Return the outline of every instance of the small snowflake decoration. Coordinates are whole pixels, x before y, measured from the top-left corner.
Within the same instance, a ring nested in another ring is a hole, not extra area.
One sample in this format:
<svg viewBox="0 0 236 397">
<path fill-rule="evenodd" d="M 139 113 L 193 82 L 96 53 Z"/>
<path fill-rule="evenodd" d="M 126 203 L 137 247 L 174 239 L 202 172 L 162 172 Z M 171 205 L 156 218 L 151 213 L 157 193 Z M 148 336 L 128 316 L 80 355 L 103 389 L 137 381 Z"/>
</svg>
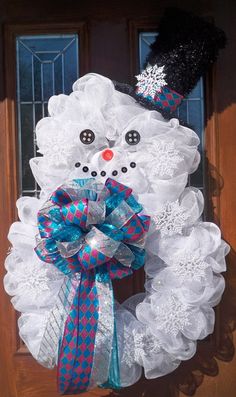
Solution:
<svg viewBox="0 0 236 397">
<path fill-rule="evenodd" d="M 31 299 L 35 299 L 40 295 L 50 290 L 48 283 L 49 280 L 47 274 L 47 269 L 42 266 L 36 266 L 35 264 L 31 263 L 25 265 L 25 272 L 19 274 L 19 289 L 20 289 L 18 293 L 20 295 L 25 295 L 27 294 Z"/>
<path fill-rule="evenodd" d="M 49 165 L 59 166 L 60 165 L 66 165 L 68 160 L 72 156 L 76 143 L 65 134 L 63 135 L 59 135 L 59 134 L 54 136 L 52 135 L 45 136 L 43 142 L 40 146 L 40 150 L 37 151 L 40 153 L 45 155 L 46 157 Z"/>
<path fill-rule="evenodd" d="M 150 333 L 143 334 L 136 331 L 136 333 L 134 330 L 134 335 L 135 355 L 135 361 L 139 363 L 141 358 L 145 355 L 157 354 L 161 349 L 160 341 L 156 338 Z"/>
<path fill-rule="evenodd" d="M 160 306 L 155 308 L 156 319 L 158 320 L 159 326 L 161 330 L 173 336 L 177 335 L 179 331 L 183 331 L 186 326 L 190 325 L 188 306 L 182 302 L 173 294 L 171 294 L 164 304 Z"/>
<path fill-rule="evenodd" d="M 133 329 L 133 333 L 127 334 L 129 333 L 125 332 L 125 340 L 126 342 L 124 346 L 123 355 L 123 359 L 127 366 L 130 368 L 133 366 L 134 362 L 140 363 L 141 364 L 142 360 L 145 355 L 149 356 L 152 354 L 158 354 L 161 349 L 160 341 L 149 332 L 143 333 Z"/>
<path fill-rule="evenodd" d="M 166 176 L 173 177 L 174 172 L 177 168 L 179 163 L 182 161 L 182 157 L 180 156 L 179 151 L 175 149 L 173 142 L 165 142 L 156 140 L 147 145 L 146 150 L 139 154 L 139 161 L 145 162 L 150 178 L 161 177 Z"/>
<path fill-rule="evenodd" d="M 138 83 L 136 84 L 137 88 L 137 93 L 142 95 L 146 97 L 150 97 L 153 99 L 155 98 L 156 94 L 162 91 L 162 87 L 167 85 L 165 78 L 166 74 L 163 72 L 164 68 L 164 66 L 159 67 L 155 64 L 154 66 L 148 66 L 141 74 L 136 76 Z"/>
<path fill-rule="evenodd" d="M 186 278 L 189 279 L 196 281 L 200 281 L 201 279 L 205 277 L 205 271 L 208 266 L 208 265 L 204 260 L 203 258 L 190 252 L 185 252 L 180 255 L 173 258 L 173 263 L 171 266 L 172 271 L 181 279 L 181 281 L 185 280 Z"/>
<path fill-rule="evenodd" d="M 171 236 L 175 234 L 182 234 L 182 230 L 185 224 L 185 223 L 189 216 L 186 212 L 186 209 L 179 204 L 178 199 L 174 202 L 168 202 L 164 205 L 162 210 L 156 215 L 154 215 L 152 219 L 156 227 L 160 232 L 162 237 L 167 236 Z"/>
</svg>

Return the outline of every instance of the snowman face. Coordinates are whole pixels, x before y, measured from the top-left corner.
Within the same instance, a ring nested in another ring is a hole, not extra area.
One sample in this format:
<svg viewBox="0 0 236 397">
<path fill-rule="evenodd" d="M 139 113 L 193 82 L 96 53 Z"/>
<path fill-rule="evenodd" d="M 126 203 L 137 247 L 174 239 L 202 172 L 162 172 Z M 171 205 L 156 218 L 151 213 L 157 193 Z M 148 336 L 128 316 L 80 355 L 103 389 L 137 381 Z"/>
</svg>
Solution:
<svg viewBox="0 0 236 397">
<path fill-rule="evenodd" d="M 52 97 L 49 102 L 49 112 L 50 116 L 41 120 L 36 127 L 37 144 L 42 157 L 38 157 L 31 160 L 31 167 L 35 177 L 42 190 L 42 195 L 50 194 L 56 187 L 69 179 L 78 178 L 95 178 L 100 181 L 105 181 L 109 177 L 129 186 L 138 194 L 159 192 L 160 195 L 170 194 L 171 189 L 175 188 L 176 194 L 186 185 L 188 174 L 196 170 L 199 160 L 199 155 L 197 151 L 199 140 L 196 134 L 190 129 L 180 126 L 176 119 L 166 121 L 159 112 L 147 110 L 139 105 L 134 99 L 127 95 L 116 91 L 112 82 L 108 79 L 102 76 L 94 74 L 88 74 L 77 81 L 73 86 L 73 91 L 69 96 L 61 95 Z"/>
<path fill-rule="evenodd" d="M 93 177 L 103 182 L 108 178 L 113 178 L 127 185 L 132 185 L 133 189 L 138 192 L 145 191 L 148 183 L 146 175 L 138 159 L 138 155 L 141 144 L 141 136 L 138 130 L 131 129 L 127 126 L 122 132 L 118 132 L 116 139 L 104 139 L 104 144 L 100 147 L 96 149 L 90 149 L 90 143 L 86 140 L 86 155 L 79 157 L 77 162 L 75 162 L 74 167 L 70 174 L 70 178 L 80 178 Z M 93 137 L 95 136 L 92 130 L 86 130 L 81 133 L 82 140 L 84 141 L 84 136 Z"/>
</svg>

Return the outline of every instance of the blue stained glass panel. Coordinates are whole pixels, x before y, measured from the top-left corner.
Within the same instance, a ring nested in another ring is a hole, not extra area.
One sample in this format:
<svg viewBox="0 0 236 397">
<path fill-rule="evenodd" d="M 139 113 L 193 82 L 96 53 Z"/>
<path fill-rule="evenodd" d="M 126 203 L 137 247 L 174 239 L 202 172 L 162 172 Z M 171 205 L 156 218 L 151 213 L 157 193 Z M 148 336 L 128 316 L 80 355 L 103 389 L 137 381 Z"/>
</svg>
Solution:
<svg viewBox="0 0 236 397">
<path fill-rule="evenodd" d="M 189 95 L 185 98 L 174 116 L 178 117 L 189 124 L 194 130 L 198 135 L 200 139 L 199 151 L 202 159 L 198 169 L 195 173 L 190 176 L 190 184 L 203 190 L 204 190 L 204 174 L 203 170 L 204 156 L 204 102 L 203 81 L 202 77 Z M 143 70 L 145 65 L 147 56 L 150 50 L 150 46 L 154 41 L 158 34 L 157 32 L 141 32 L 139 35 L 139 59 L 140 71 Z"/>
<path fill-rule="evenodd" d="M 54 34 L 52 35 L 37 35 L 17 36 L 16 41 L 17 79 L 17 107 L 18 111 L 17 116 L 19 136 L 20 182 L 20 186 L 21 194 L 33 195 L 37 195 L 38 191 L 37 185 L 34 179 L 29 166 L 29 159 L 37 155 L 37 149 L 35 141 L 35 127 L 38 121 L 43 117 L 47 116 L 47 105 L 50 97 L 61 93 L 68 94 L 71 92 L 73 83 L 79 76 L 79 39 L 77 34 Z"/>
</svg>

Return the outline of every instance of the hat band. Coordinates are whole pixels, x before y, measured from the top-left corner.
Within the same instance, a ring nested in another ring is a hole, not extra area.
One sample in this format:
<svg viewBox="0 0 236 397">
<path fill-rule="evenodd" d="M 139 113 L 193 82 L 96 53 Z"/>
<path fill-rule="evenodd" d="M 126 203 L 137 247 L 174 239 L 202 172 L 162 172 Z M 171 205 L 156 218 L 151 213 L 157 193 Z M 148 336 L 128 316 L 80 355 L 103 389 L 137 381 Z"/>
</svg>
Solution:
<svg viewBox="0 0 236 397">
<path fill-rule="evenodd" d="M 144 98 L 148 101 L 152 103 L 159 108 L 172 112 L 175 111 L 182 101 L 184 97 L 170 88 L 166 86 L 163 86 L 160 91 L 155 94 L 153 98 L 150 94 L 145 95 L 144 92 L 138 86 L 136 89 L 136 95 L 137 95 Z"/>
</svg>

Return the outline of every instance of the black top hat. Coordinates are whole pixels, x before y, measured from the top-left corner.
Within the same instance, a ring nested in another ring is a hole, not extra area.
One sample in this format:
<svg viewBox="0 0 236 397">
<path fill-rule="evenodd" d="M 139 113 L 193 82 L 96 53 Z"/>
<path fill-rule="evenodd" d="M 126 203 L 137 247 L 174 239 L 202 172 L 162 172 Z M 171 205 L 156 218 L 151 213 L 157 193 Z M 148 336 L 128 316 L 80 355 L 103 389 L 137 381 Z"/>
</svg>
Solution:
<svg viewBox="0 0 236 397">
<path fill-rule="evenodd" d="M 175 110 L 185 96 L 190 93 L 201 76 L 206 72 L 209 67 L 217 58 L 219 49 L 224 48 L 226 41 L 224 32 L 203 18 L 193 15 L 188 12 L 174 8 L 170 8 L 166 10 L 164 15 L 160 22 L 158 29 L 158 35 L 155 41 L 151 46 L 151 50 L 147 57 L 146 68 L 140 75 L 136 76 L 137 82 L 135 87 L 125 84 L 114 82 L 116 89 L 131 95 L 144 106 L 150 109 L 154 109 L 160 111 L 164 116 L 169 115 Z"/>
</svg>

